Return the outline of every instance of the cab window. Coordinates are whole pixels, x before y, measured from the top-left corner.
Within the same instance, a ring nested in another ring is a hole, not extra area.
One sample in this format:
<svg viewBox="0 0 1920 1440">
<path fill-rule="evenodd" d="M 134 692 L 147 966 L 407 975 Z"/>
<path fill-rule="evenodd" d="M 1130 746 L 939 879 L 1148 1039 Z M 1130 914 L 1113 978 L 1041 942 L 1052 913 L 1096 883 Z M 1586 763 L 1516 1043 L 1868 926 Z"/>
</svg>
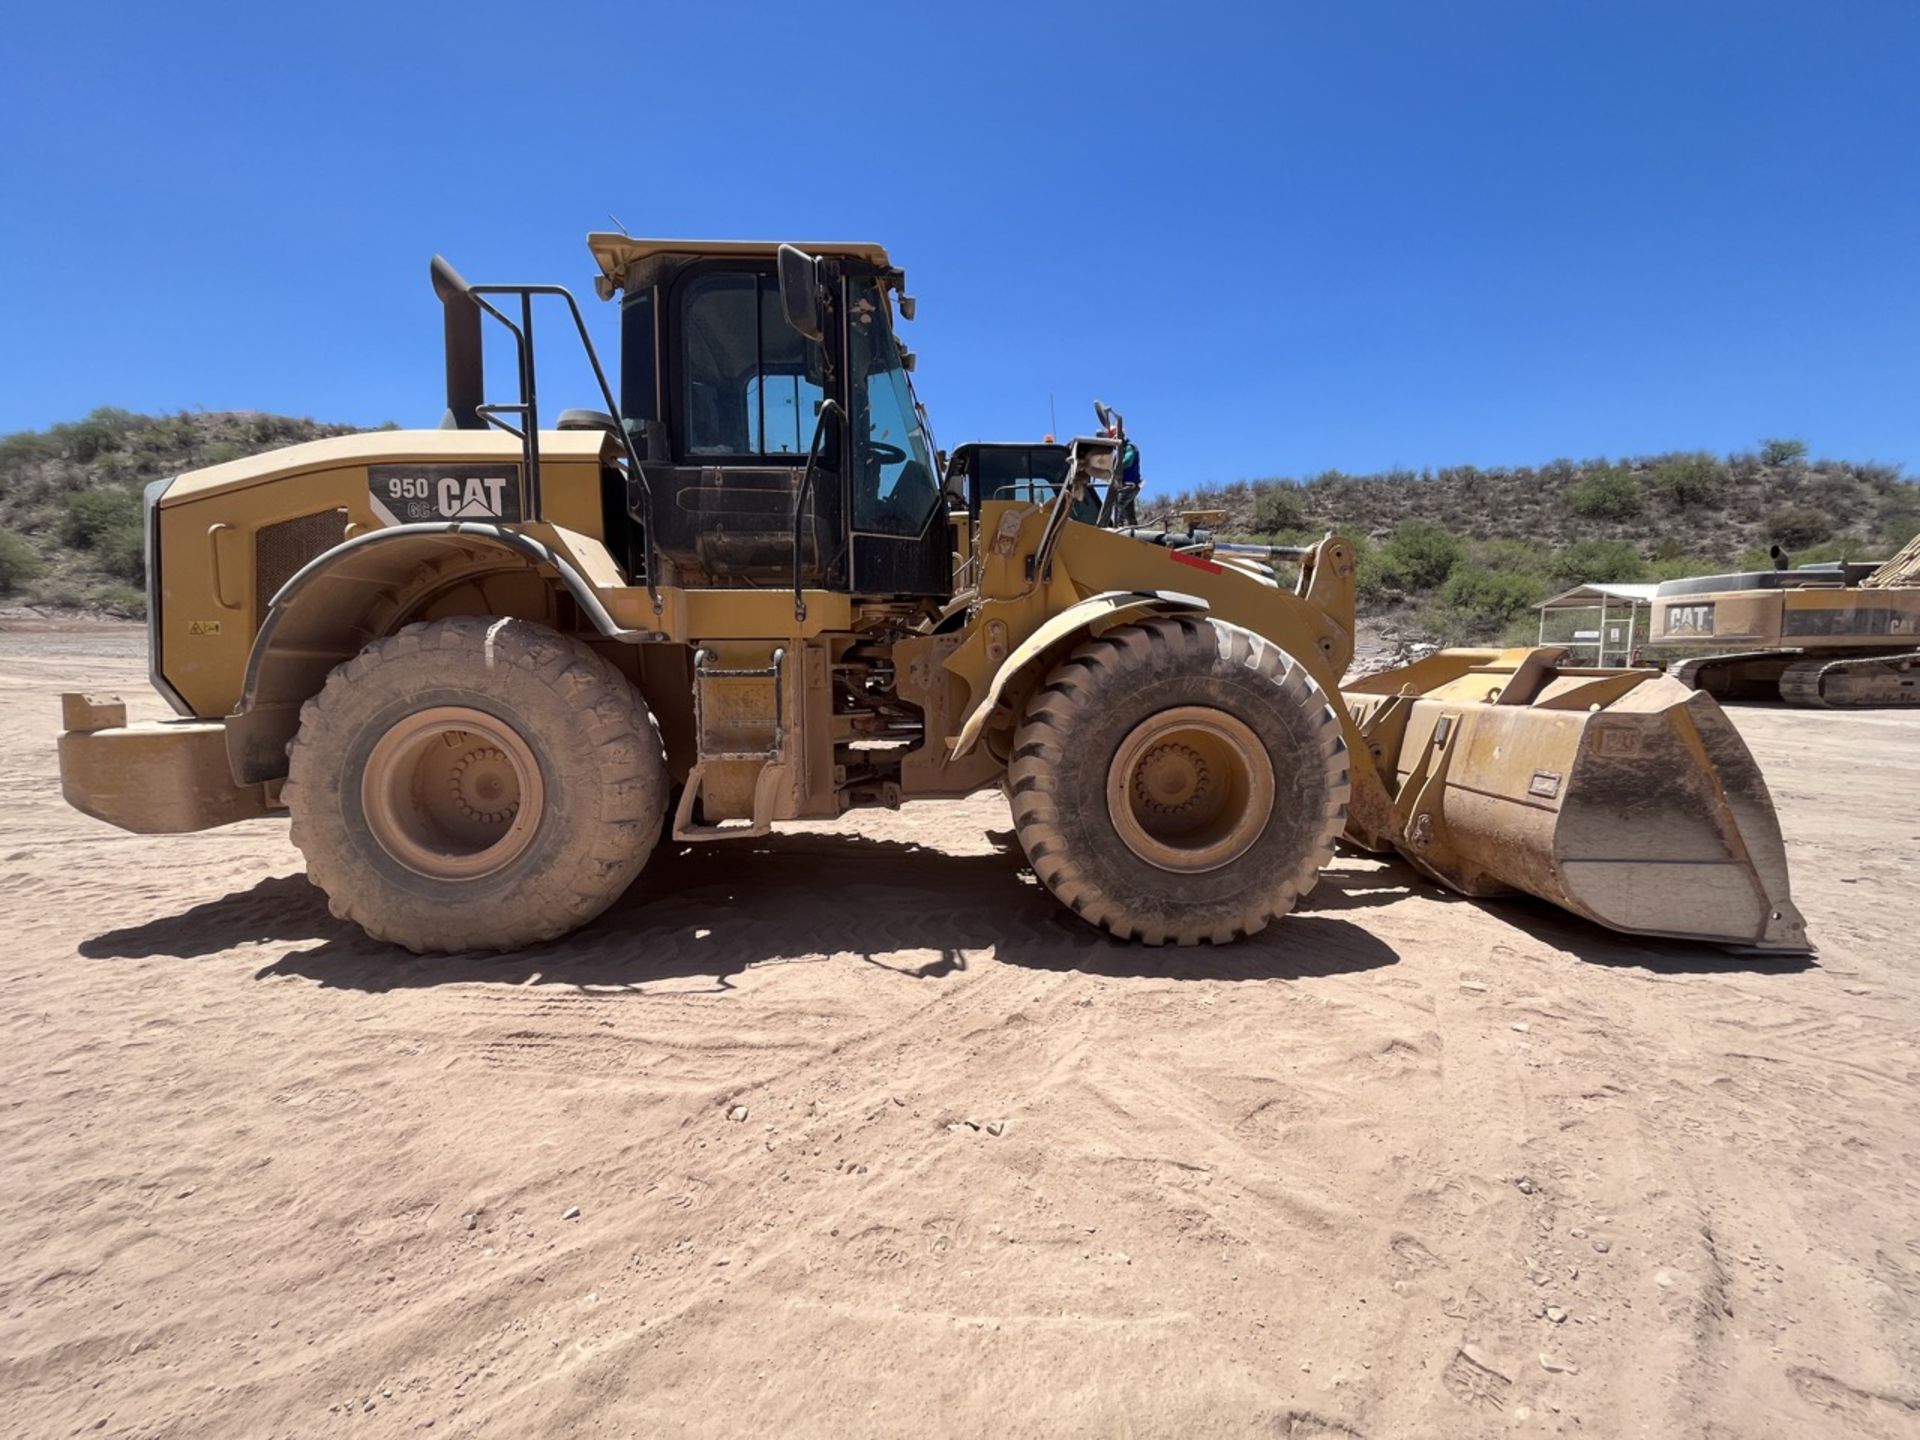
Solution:
<svg viewBox="0 0 1920 1440">
<path fill-rule="evenodd" d="M 813 433 L 821 387 L 809 377 L 810 345 L 784 321 L 774 278 L 751 273 L 716 272 L 695 276 L 681 293 L 683 452 L 689 456 L 756 456 L 791 461 L 802 460 Z"/>
<path fill-rule="evenodd" d="M 853 523 L 854 530 L 904 537 L 921 535 L 940 500 L 929 449 L 898 347 L 889 326 L 888 302 L 877 284 L 869 282 L 850 289 L 847 333 L 852 405 Z"/>
<path fill-rule="evenodd" d="M 1066 450 L 1052 447 L 983 447 L 979 454 L 980 496 L 982 500 L 1013 500 L 1031 503 L 1050 503 L 1066 477 Z"/>
</svg>

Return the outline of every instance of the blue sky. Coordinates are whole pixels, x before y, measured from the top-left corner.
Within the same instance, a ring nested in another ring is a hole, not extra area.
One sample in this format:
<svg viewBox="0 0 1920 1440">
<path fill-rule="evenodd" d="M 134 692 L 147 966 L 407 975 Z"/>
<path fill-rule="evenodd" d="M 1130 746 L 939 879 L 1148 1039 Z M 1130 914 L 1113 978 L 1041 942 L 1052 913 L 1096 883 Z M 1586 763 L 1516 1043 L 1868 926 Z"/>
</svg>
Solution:
<svg viewBox="0 0 1920 1440">
<path fill-rule="evenodd" d="M 1155 490 L 1236 477 L 1751 446 L 1763 435 L 1801 435 L 1824 455 L 1919 463 L 1920 5 L 1901 0 L 1785 4 L 1626 0 L 1139 6 L 574 5 L 388 4 L 31 6 L 8 18 L 8 84 L 0 89 L 1 432 L 73 418 L 102 403 L 143 410 L 255 408 L 357 423 L 435 424 L 440 410 L 439 328 L 425 265 L 440 249 L 472 279 L 559 281 L 591 297 L 583 235 L 617 215 L 634 234 L 880 239 L 920 295 L 918 382 L 942 442 L 1026 436 L 1088 427 L 1096 394 L 1126 411 Z M 541 390 L 548 405 L 589 402 L 584 378 L 549 325 Z M 611 350 L 613 310 L 592 301 L 593 323 Z"/>
</svg>

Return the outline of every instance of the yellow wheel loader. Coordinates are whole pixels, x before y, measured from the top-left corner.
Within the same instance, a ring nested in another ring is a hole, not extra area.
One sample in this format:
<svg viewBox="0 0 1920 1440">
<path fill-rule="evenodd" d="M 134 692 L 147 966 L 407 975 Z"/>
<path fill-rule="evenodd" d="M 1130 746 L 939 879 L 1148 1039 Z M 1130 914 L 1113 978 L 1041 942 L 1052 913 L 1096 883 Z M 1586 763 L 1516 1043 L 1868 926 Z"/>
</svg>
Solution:
<svg viewBox="0 0 1920 1440">
<path fill-rule="evenodd" d="M 437 257 L 431 275 L 444 307 L 448 406 L 443 428 L 331 438 L 183 475 L 146 493 L 152 681 L 182 718 L 129 726 L 119 702 L 68 695 L 60 754 L 66 796 L 78 809 L 135 832 L 177 832 L 283 813 L 335 913 L 414 951 L 506 949 L 566 934 L 622 894 L 660 840 L 725 843 L 786 822 L 1004 787 L 1025 855 L 1051 893 L 1093 925 L 1148 944 L 1232 941 L 1263 928 L 1312 888 L 1339 838 L 1404 855 L 1426 875 L 1472 896 L 1527 891 L 1616 929 L 1791 951 L 1806 948 L 1765 783 L 1714 702 L 1652 672 L 1578 671 L 1561 651 L 1451 652 L 1339 691 L 1354 643 L 1353 549 L 1336 535 L 1294 551 L 1218 545 L 1203 534 L 1099 529 L 1095 488 L 1114 479 L 1114 441 L 1074 440 L 1059 471 L 962 446 L 950 464 L 933 447 L 894 322 L 914 314 L 901 272 L 878 245 L 655 241 L 594 234 L 600 296 L 621 305 L 617 396 L 572 296 L 556 286 L 471 285 Z M 571 323 L 598 382 L 600 409 L 564 411 L 543 429 L 535 367 L 535 312 Z M 518 396 L 490 402 L 483 391 L 482 330 L 489 322 L 513 345 Z M 1293 589 L 1275 583 L 1273 561 L 1298 565 Z M 985 484 L 1010 466 L 1045 475 Z"/>
</svg>

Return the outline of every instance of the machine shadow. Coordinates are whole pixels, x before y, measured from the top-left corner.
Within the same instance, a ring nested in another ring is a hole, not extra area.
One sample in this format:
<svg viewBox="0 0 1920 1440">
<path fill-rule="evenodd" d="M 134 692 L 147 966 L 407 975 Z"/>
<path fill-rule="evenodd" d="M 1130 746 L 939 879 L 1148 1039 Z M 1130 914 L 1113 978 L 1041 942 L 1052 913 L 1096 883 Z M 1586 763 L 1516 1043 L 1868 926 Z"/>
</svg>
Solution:
<svg viewBox="0 0 1920 1440">
<path fill-rule="evenodd" d="M 1516 896 L 1471 902 L 1545 946 L 1566 952 L 1587 964 L 1613 968 L 1639 969 L 1665 976 L 1733 974 L 1794 975 L 1819 967 L 1815 955 L 1740 951 L 1705 942 L 1653 936 L 1638 936 L 1607 930 L 1531 897 Z"/>
<path fill-rule="evenodd" d="M 1704 942 L 1628 934 L 1608 930 L 1538 899 L 1522 895 L 1478 900 L 1455 894 L 1430 881 L 1397 856 L 1342 848 L 1341 857 L 1323 874 L 1320 884 L 1301 904 L 1299 913 L 1336 912 L 1387 905 L 1416 894 L 1429 904 L 1472 906 L 1545 946 L 1571 955 L 1584 963 L 1615 968 L 1637 968 L 1664 975 L 1747 973 L 1793 975 L 1818 967 L 1816 956 L 1740 951 Z"/>
<path fill-rule="evenodd" d="M 918 844 L 836 833 L 798 833 L 707 846 L 663 848 L 632 888 L 603 917 L 565 938 L 507 954 L 409 955 L 329 915 L 324 896 L 301 875 L 281 876 L 177 914 L 102 933 L 78 947 L 86 958 L 204 958 L 243 944 L 291 945 L 255 977 L 301 976 L 324 986 L 374 992 L 460 983 L 576 985 L 641 993 L 649 985 L 686 980 L 694 990 L 727 991 L 748 968 L 847 955 L 913 979 L 935 979 L 964 970 L 986 956 L 1014 965 L 1119 978 L 1254 980 L 1312 979 L 1392 965 L 1399 955 L 1381 939 L 1332 914 L 1299 913 L 1231 947 L 1155 948 L 1116 941 L 1074 917 L 1047 894 L 1003 836 L 993 853 L 958 855 Z M 1325 911 L 1345 880 L 1373 880 L 1332 871 L 1314 894 Z"/>
<path fill-rule="evenodd" d="M 325 896 L 300 873 L 267 878 L 245 890 L 193 906 L 186 911 L 103 932 L 78 944 L 78 954 L 89 959 L 204 958 L 246 944 L 283 942 L 294 943 L 359 934 L 357 928 L 335 919 L 328 911 Z"/>
</svg>

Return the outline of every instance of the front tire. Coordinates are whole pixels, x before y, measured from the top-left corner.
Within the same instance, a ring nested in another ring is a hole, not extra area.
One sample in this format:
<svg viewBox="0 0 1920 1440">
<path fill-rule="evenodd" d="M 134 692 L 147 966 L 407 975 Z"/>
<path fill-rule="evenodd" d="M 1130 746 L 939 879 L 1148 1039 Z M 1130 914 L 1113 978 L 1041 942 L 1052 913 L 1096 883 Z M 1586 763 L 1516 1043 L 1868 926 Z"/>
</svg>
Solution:
<svg viewBox="0 0 1920 1440">
<path fill-rule="evenodd" d="M 1226 943 L 1261 930 L 1312 888 L 1345 821 L 1350 785 L 1342 729 L 1324 690 L 1296 660 L 1264 638 L 1224 622 L 1182 615 L 1122 626 L 1083 644 L 1053 670 L 1028 702 L 1009 770 L 1015 830 L 1037 875 L 1064 905 L 1115 935 L 1152 944 Z"/>
<path fill-rule="evenodd" d="M 583 643 L 526 620 L 493 617 L 457 617 L 405 627 L 336 669 L 303 709 L 283 795 L 292 815 L 292 837 L 336 916 L 359 923 L 371 936 L 420 952 L 507 950 L 563 935 L 604 911 L 638 876 L 660 834 L 669 785 L 660 735 L 641 696 L 621 674 Z"/>
</svg>

